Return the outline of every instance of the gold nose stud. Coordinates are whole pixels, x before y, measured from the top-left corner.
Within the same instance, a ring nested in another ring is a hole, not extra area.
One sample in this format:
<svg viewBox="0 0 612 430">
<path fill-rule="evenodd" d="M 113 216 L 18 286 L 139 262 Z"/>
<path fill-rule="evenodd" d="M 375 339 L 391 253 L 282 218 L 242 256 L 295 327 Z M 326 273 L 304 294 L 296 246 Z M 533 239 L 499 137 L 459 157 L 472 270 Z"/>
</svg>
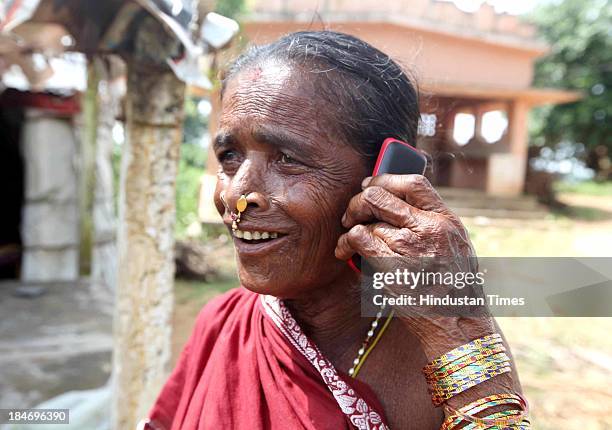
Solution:
<svg viewBox="0 0 612 430">
<path fill-rule="evenodd" d="M 239 198 L 236 204 L 236 206 L 237 214 L 233 212 L 231 213 L 232 223 L 232 230 L 235 231 L 238 229 L 238 223 L 240 222 L 242 211 L 243 213 L 246 209 L 248 204 L 245 193 L 239 197 Z"/>
<path fill-rule="evenodd" d="M 239 213 L 241 213 L 245 211 L 247 206 L 247 202 L 246 195 L 244 194 L 242 195 L 241 195 L 237 202 L 237 204 L 236 208 Z"/>
</svg>

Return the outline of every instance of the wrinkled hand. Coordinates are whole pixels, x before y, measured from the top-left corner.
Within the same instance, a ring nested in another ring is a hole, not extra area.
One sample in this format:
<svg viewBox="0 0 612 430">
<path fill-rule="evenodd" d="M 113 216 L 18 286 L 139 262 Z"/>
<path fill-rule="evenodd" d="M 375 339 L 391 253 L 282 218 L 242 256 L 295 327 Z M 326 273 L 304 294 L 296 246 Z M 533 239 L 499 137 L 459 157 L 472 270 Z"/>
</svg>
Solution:
<svg viewBox="0 0 612 430">
<path fill-rule="evenodd" d="M 420 260 L 447 267 L 419 267 L 430 271 L 441 270 L 475 272 L 475 253 L 465 228 L 459 219 L 446 205 L 427 179 L 421 175 L 396 175 L 387 174 L 364 179 L 362 191 L 351 199 L 342 220 L 342 225 L 349 230 L 339 238 L 335 253 L 337 258 L 347 260 L 355 254 L 363 256 L 376 271 L 391 271 L 388 265 L 399 261 Z M 457 332 L 458 319 L 437 317 L 428 308 L 418 307 L 408 314 L 400 314 L 414 333 L 425 343 L 445 343 L 438 337 L 443 332 L 451 336 Z M 389 287 L 386 293 L 396 296 L 401 292 L 396 287 Z M 491 320 L 484 322 L 483 330 L 488 332 Z M 377 257 L 396 257 L 386 259 Z"/>
<path fill-rule="evenodd" d="M 366 178 L 362 185 L 363 191 L 352 198 L 341 222 L 349 231 L 340 237 L 335 252 L 337 258 L 346 260 L 356 253 L 364 257 L 388 257 L 409 256 L 420 257 L 475 256 L 474 251 L 466 230 L 459 219 L 446 205 L 427 179 L 421 175 L 384 175 Z"/>
</svg>

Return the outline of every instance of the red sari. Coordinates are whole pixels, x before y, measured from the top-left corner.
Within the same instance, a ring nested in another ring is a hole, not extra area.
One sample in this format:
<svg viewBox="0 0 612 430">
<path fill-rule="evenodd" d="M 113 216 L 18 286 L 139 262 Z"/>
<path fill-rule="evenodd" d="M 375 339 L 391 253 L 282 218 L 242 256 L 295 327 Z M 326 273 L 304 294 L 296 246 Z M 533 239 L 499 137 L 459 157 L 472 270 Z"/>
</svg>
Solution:
<svg viewBox="0 0 612 430">
<path fill-rule="evenodd" d="M 294 429 L 333 430 L 354 428 L 380 430 L 387 429 L 380 404 L 368 386 L 337 371 L 304 334 L 282 302 L 270 296 L 261 296 L 239 287 L 213 300 L 203 308 L 198 317 L 193 332 L 184 349 L 174 370 L 162 390 L 143 428 L 157 430 L 248 429 L 256 430 L 273 429 L 289 430 Z"/>
</svg>

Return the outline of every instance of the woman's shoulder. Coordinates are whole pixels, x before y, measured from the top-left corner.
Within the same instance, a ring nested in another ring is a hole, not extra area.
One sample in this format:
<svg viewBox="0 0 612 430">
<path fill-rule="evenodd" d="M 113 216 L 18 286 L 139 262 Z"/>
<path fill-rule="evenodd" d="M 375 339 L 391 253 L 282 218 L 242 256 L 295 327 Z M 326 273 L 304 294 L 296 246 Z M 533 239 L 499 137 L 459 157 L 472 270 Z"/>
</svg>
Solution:
<svg viewBox="0 0 612 430">
<path fill-rule="evenodd" d="M 197 317 L 194 328 L 194 332 L 201 334 L 213 332 L 218 332 L 224 325 L 236 320 L 238 318 L 248 316 L 256 301 L 258 295 L 250 291 L 243 287 L 236 287 L 210 300 L 200 311 Z"/>
</svg>

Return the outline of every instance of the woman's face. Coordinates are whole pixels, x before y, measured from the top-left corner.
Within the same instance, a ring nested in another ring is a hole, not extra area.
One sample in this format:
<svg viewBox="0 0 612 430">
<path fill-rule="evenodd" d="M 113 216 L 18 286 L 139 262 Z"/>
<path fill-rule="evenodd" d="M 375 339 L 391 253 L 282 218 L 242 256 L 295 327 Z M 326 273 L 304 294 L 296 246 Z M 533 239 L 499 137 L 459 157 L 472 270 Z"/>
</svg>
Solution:
<svg viewBox="0 0 612 430">
<path fill-rule="evenodd" d="M 223 98 L 218 132 L 214 141 L 214 150 L 220 164 L 214 202 L 227 226 L 231 229 L 231 218 L 221 199 L 221 194 L 231 211 L 235 211 L 237 199 L 247 192 L 249 204 L 238 225 L 243 237 L 247 231 L 252 238 L 265 232 L 277 238 L 250 240 L 233 236 L 240 280 L 243 286 L 255 292 L 285 298 L 292 298 L 352 275 L 346 263 L 335 259 L 334 252 L 338 238 L 342 233 L 341 218 L 351 197 L 359 191 L 362 179 L 368 175 L 363 157 L 345 142 L 340 141 L 331 120 L 330 109 L 339 109 L 319 101 L 312 81 L 317 75 L 303 73 L 290 66 L 276 62 L 269 62 L 243 70 L 228 82 Z"/>
</svg>

